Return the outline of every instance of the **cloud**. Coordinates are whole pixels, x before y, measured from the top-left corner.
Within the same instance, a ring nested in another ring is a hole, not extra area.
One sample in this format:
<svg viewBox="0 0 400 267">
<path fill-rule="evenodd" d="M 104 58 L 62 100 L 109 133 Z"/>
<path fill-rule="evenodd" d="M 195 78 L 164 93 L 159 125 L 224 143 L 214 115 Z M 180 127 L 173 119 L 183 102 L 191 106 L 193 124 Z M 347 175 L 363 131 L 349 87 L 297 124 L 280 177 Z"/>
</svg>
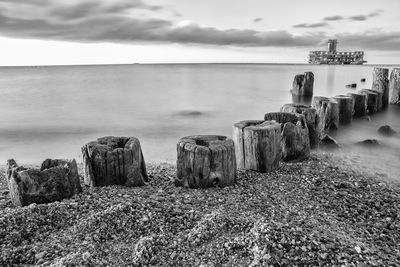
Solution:
<svg viewBox="0 0 400 267">
<path fill-rule="evenodd" d="M 325 22 L 319 22 L 317 23 L 313 23 L 309 24 L 305 23 L 301 24 L 293 25 L 294 28 L 316 28 L 328 26 L 329 24 Z"/>
<path fill-rule="evenodd" d="M 400 32 L 392 32 L 370 31 L 365 32 L 355 33 L 349 33 L 337 34 L 336 37 L 340 42 L 341 46 L 350 48 L 354 48 L 358 50 L 377 50 L 398 51 L 398 47 L 400 47 Z"/>
<path fill-rule="evenodd" d="M 351 21 L 364 21 L 369 19 L 370 18 L 380 16 L 383 11 L 382 9 L 377 9 L 368 14 L 365 14 L 355 15 L 347 17 L 339 15 L 331 16 L 329 16 L 322 19 L 325 21 L 341 21 L 347 19 Z"/>
<path fill-rule="evenodd" d="M 349 17 L 349 20 L 356 21 L 363 21 L 367 20 L 368 16 L 366 15 L 357 15 Z"/>
<path fill-rule="evenodd" d="M 344 20 L 344 17 L 342 16 L 337 15 L 335 16 L 331 16 L 323 18 L 324 21 L 337 21 Z"/>
<path fill-rule="evenodd" d="M 262 20 L 264 19 L 260 18 L 256 18 L 252 21 L 256 23 L 263 21 Z"/>
</svg>

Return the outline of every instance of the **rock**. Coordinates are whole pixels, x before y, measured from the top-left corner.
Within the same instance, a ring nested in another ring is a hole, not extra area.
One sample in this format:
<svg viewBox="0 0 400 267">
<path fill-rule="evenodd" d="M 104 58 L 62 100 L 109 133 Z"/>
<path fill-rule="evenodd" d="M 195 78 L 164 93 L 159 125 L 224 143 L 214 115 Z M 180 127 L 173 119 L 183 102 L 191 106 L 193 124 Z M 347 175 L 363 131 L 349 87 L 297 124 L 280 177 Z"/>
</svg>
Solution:
<svg viewBox="0 0 400 267">
<path fill-rule="evenodd" d="M 339 146 L 336 140 L 330 136 L 329 135 L 325 135 L 321 138 L 320 147 L 329 149 L 338 148 L 339 148 Z"/>
<path fill-rule="evenodd" d="M 249 169 L 263 173 L 278 169 L 279 167 L 279 162 L 281 158 L 281 148 L 280 144 L 281 140 L 281 126 L 278 122 L 264 121 L 242 121 L 233 125 L 233 138 L 235 145 L 235 149 L 236 161 L 239 168 Z"/>
<path fill-rule="evenodd" d="M 375 67 L 373 71 L 373 81 L 371 89 L 375 90 L 381 93 L 382 101 L 382 109 L 383 109 L 387 108 L 389 101 L 389 69 L 385 68 L 379 68 Z"/>
<path fill-rule="evenodd" d="M 322 133 L 327 134 L 331 130 L 337 130 L 339 127 L 339 106 L 338 102 L 329 98 L 320 96 L 315 96 L 312 101 L 312 105 L 316 110 L 318 117 L 319 121 L 318 130 Z"/>
<path fill-rule="evenodd" d="M 391 72 L 390 77 L 389 88 L 391 96 L 390 101 L 391 104 L 400 104 L 400 68 L 394 68 Z"/>
<path fill-rule="evenodd" d="M 232 185 L 236 182 L 236 163 L 234 141 L 224 136 L 212 135 L 198 135 L 196 136 L 190 136 L 182 138 L 178 141 L 177 148 L 177 177 L 175 180 L 175 186 L 182 186 L 192 188 L 206 188 L 214 186 L 218 186 L 222 187 Z"/>
<path fill-rule="evenodd" d="M 305 116 L 306 121 L 309 132 L 310 146 L 310 148 L 314 148 L 318 147 L 321 133 L 321 130 L 319 126 L 319 118 L 316 109 L 311 106 L 307 105 L 289 104 L 285 104 L 285 105 L 281 107 L 280 111 L 283 112 L 292 112 L 301 114 Z"/>
<path fill-rule="evenodd" d="M 60 201 L 65 198 L 69 198 L 82 191 L 82 190 L 79 180 L 77 165 L 75 160 L 62 160 L 58 159 L 54 160 L 48 159 L 44 161 L 40 170 L 36 169 L 27 169 L 22 166 L 18 166 L 14 159 L 7 160 L 7 180 L 11 199 L 14 205 L 19 206 L 27 206 L 34 203 L 40 204 Z"/>
<path fill-rule="evenodd" d="M 83 159 L 84 167 L 84 181 L 86 185 L 93 186 L 121 185 L 128 186 L 141 186 L 148 182 L 146 167 L 139 140 L 134 137 L 117 137 L 109 136 L 107 137 L 98 138 L 97 141 L 93 141 L 86 144 L 82 148 Z"/>
<path fill-rule="evenodd" d="M 303 74 L 299 74 L 295 76 L 293 83 L 293 87 L 291 91 L 292 94 L 297 95 L 308 96 L 312 96 L 313 94 L 314 76 L 312 72 L 306 72 Z"/>
<path fill-rule="evenodd" d="M 352 96 L 339 95 L 332 98 L 339 103 L 339 123 L 342 124 L 346 124 L 351 123 L 354 112 L 354 101 Z"/>
<path fill-rule="evenodd" d="M 362 117 L 366 115 L 367 113 L 367 98 L 366 94 L 356 93 L 349 93 L 346 95 L 353 97 L 354 107 L 354 117 Z"/>
<path fill-rule="evenodd" d="M 347 88 L 356 88 L 357 86 L 357 84 L 355 83 L 350 84 L 346 85 Z"/>
<path fill-rule="evenodd" d="M 388 125 L 383 125 L 385 126 L 381 126 L 378 130 L 379 133 L 386 136 L 392 136 L 397 133 L 393 128 Z"/>
<path fill-rule="evenodd" d="M 380 144 L 378 140 L 374 139 L 366 139 L 366 140 L 359 142 L 355 143 L 358 145 L 368 147 L 375 147 L 380 146 Z"/>
<path fill-rule="evenodd" d="M 305 117 L 301 114 L 296 113 L 280 112 L 274 112 L 265 114 L 264 119 L 267 121 L 275 121 L 281 123 L 282 131 L 282 139 L 281 143 L 282 153 L 282 159 L 285 161 L 296 160 L 300 160 L 304 159 L 308 157 L 310 153 L 310 148 L 309 133 Z"/>
</svg>

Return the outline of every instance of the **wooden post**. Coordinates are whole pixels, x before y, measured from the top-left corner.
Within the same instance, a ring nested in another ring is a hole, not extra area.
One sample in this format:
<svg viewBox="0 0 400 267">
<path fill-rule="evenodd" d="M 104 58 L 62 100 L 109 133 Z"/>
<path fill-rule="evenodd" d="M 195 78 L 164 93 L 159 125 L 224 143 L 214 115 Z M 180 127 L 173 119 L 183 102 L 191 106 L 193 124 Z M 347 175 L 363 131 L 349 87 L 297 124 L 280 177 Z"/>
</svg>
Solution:
<svg viewBox="0 0 400 267">
<path fill-rule="evenodd" d="M 337 101 L 339 105 L 339 123 L 342 124 L 346 124 L 351 123 L 354 112 L 354 101 L 352 97 L 350 96 L 343 95 L 339 95 L 332 98 Z"/>
<path fill-rule="evenodd" d="M 217 135 L 198 135 L 181 138 L 178 142 L 177 147 L 177 177 L 175 180 L 175 186 L 182 186 L 192 188 L 206 188 L 214 186 L 218 186 L 222 187 L 231 185 L 236 182 L 236 164 L 234 142 L 226 137 Z"/>
<path fill-rule="evenodd" d="M 400 104 L 400 68 L 394 68 L 391 72 L 390 76 L 390 80 L 389 87 L 391 96 L 390 101 L 391 104 Z"/>
<path fill-rule="evenodd" d="M 257 171 L 262 173 L 272 171 L 279 168 L 279 162 L 281 158 L 281 149 L 280 145 L 281 139 L 281 126 L 279 123 L 271 121 L 258 121 L 260 123 L 255 123 L 256 121 L 242 121 L 233 125 L 233 134 L 235 142 L 235 152 L 238 163 L 239 161 L 242 165 L 237 167 Z"/>
<path fill-rule="evenodd" d="M 310 148 L 309 133 L 305 117 L 301 114 L 296 113 L 280 112 L 274 112 L 265 114 L 264 119 L 267 121 L 275 121 L 281 124 L 282 132 L 282 139 L 281 143 L 282 153 L 282 159 L 285 161 L 296 160 L 300 160 L 304 159 L 308 157 L 310 153 Z"/>
<path fill-rule="evenodd" d="M 335 130 L 339 129 L 339 107 L 338 102 L 329 98 L 321 96 L 313 96 L 312 106 L 316 109 L 319 119 L 319 123 L 318 127 L 320 132 L 326 134 L 331 130 Z"/>
<path fill-rule="evenodd" d="M 386 109 L 388 105 L 389 101 L 389 78 L 388 80 L 389 70 L 386 68 L 379 68 L 375 67 L 373 71 L 373 80 L 372 87 L 371 89 L 375 90 L 381 93 L 382 101 L 382 109 Z"/>
<path fill-rule="evenodd" d="M 130 186 L 140 186 L 145 184 L 148 180 L 145 163 L 142 152 L 139 140 L 134 137 L 119 137 L 107 136 L 86 144 L 82 148 L 84 168 L 84 181 L 86 185 L 93 186 L 121 185 Z"/>
<path fill-rule="evenodd" d="M 306 120 L 308 129 L 309 130 L 310 148 L 314 148 L 318 147 L 321 132 L 318 126 L 319 124 L 319 120 L 316 109 L 311 106 L 307 105 L 287 104 L 283 105 L 280 110 L 282 112 L 291 112 L 298 113 L 304 115 Z"/>
<path fill-rule="evenodd" d="M 354 116 L 357 117 L 362 117 L 366 115 L 367 113 L 367 97 L 365 94 L 359 93 L 349 93 L 346 95 L 353 97 L 354 105 Z"/>
<path fill-rule="evenodd" d="M 303 74 L 299 74 L 295 76 L 293 83 L 293 87 L 291 91 L 291 93 L 295 95 L 308 96 L 312 96 L 313 94 L 314 76 L 312 72 L 306 72 Z"/>
<path fill-rule="evenodd" d="M 367 110 L 368 114 L 373 114 L 377 112 L 378 111 L 379 101 L 379 93 L 373 90 L 369 89 L 363 89 L 359 91 L 361 94 L 365 94 L 367 99 Z"/>
</svg>

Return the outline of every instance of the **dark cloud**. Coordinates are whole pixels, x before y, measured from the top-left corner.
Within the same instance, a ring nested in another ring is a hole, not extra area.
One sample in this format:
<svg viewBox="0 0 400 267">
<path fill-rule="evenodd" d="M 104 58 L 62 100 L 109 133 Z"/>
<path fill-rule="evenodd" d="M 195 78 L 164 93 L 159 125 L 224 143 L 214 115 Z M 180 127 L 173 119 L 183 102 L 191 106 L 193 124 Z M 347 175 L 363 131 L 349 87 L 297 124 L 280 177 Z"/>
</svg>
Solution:
<svg viewBox="0 0 400 267">
<path fill-rule="evenodd" d="M 367 20 L 368 16 L 366 15 L 355 15 L 357 16 L 353 16 L 349 17 L 350 20 L 355 21 L 363 21 Z"/>
<path fill-rule="evenodd" d="M 354 33 L 350 34 L 350 33 L 337 34 L 335 38 L 340 39 L 341 47 L 352 48 L 359 50 L 379 50 L 398 51 L 398 47 L 400 47 L 400 32 L 387 32 L 375 31 L 373 32 L 366 32 Z"/>
<path fill-rule="evenodd" d="M 320 23 L 316 23 L 306 24 L 308 23 L 299 24 L 292 26 L 295 28 L 316 28 L 328 26 L 329 24 L 325 22 L 318 22 Z"/>
<path fill-rule="evenodd" d="M 256 18 L 252 21 L 256 23 L 263 21 L 262 20 L 264 19 L 260 18 Z"/>
<path fill-rule="evenodd" d="M 337 16 L 331 16 L 323 18 L 324 21 L 337 21 L 344 20 L 344 17 L 342 16 L 335 15 Z"/>
</svg>

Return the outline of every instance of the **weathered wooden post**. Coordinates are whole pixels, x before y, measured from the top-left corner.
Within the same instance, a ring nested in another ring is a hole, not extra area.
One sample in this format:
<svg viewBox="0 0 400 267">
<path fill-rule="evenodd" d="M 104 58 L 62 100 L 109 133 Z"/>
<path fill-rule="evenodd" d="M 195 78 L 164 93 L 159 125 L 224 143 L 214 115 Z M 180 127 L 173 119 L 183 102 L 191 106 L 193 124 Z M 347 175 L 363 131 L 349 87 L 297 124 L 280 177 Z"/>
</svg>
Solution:
<svg viewBox="0 0 400 267">
<path fill-rule="evenodd" d="M 314 148 L 318 147 L 320 139 L 321 131 L 319 127 L 318 128 L 319 122 L 319 118 L 317 112 L 317 110 L 311 106 L 307 105 L 287 104 L 283 105 L 280 110 L 282 112 L 291 112 L 298 113 L 304 115 L 306 120 L 308 129 L 309 130 L 310 148 Z"/>
<path fill-rule="evenodd" d="M 331 130 L 335 130 L 339 129 L 339 107 L 338 102 L 329 98 L 321 96 L 313 96 L 312 106 L 316 109 L 319 119 L 319 123 L 318 127 L 320 132 L 326 134 Z"/>
<path fill-rule="evenodd" d="M 178 141 L 177 148 L 177 176 L 175 180 L 175 185 L 193 188 L 206 188 L 214 186 L 218 186 L 222 187 L 231 185 L 236 182 L 236 165 L 234 141 L 224 136 L 212 135 L 197 135 L 182 138 Z"/>
<path fill-rule="evenodd" d="M 353 97 L 354 105 L 354 116 L 357 117 L 362 117 L 366 115 L 367 113 L 367 97 L 365 94 L 359 93 L 349 93 L 346 95 Z"/>
<path fill-rule="evenodd" d="M 97 141 L 93 141 L 86 144 L 82 147 L 83 160 L 84 166 L 84 181 L 86 185 L 93 186 L 122 185 L 129 186 L 143 186 L 148 180 L 145 163 L 142 152 L 139 140 L 134 137 L 119 137 L 109 136 L 107 137 L 98 138 Z"/>
<path fill-rule="evenodd" d="M 273 112 L 265 114 L 264 119 L 267 121 L 275 121 L 281 124 L 282 134 L 281 146 L 282 150 L 282 159 L 285 161 L 296 160 L 300 160 L 304 159 L 308 157 L 310 153 L 310 148 L 309 133 L 305 117 L 301 114 L 296 113 L 280 112 Z"/>
<path fill-rule="evenodd" d="M 312 96 L 313 94 L 314 76 L 312 72 L 306 72 L 303 74 L 299 74 L 295 76 L 293 83 L 293 87 L 291 91 L 291 93 L 295 95 L 306 96 Z"/>
<path fill-rule="evenodd" d="M 369 89 L 363 89 L 359 91 L 361 94 L 365 94 L 367 99 L 367 110 L 368 114 L 373 114 L 377 112 L 378 111 L 379 101 L 379 93 L 373 90 Z"/>
<path fill-rule="evenodd" d="M 342 124 L 346 124 L 351 123 L 354 112 L 354 101 L 352 97 L 350 96 L 342 95 L 338 95 L 332 98 L 337 101 L 339 105 L 339 123 Z"/>
<path fill-rule="evenodd" d="M 391 72 L 390 76 L 390 80 L 389 87 L 391 96 L 390 101 L 391 104 L 400 104 L 400 68 L 394 68 Z"/>
<path fill-rule="evenodd" d="M 382 109 L 383 109 L 387 108 L 389 101 L 389 80 L 388 78 L 389 74 L 389 70 L 386 68 L 379 68 L 375 67 L 373 71 L 373 77 L 372 90 L 375 90 L 381 93 L 382 101 Z"/>
<path fill-rule="evenodd" d="M 7 160 L 7 179 L 11 200 L 15 206 L 26 206 L 33 203 L 40 204 L 60 201 L 65 198 L 69 198 L 82 191 L 80 183 L 76 161 L 74 160 L 54 160 L 48 159 L 44 161 L 40 169 L 28 169 L 18 165 L 13 159 Z"/>
<path fill-rule="evenodd" d="M 281 158 L 281 149 L 280 145 L 281 139 L 281 126 L 279 123 L 271 121 L 258 121 L 250 120 L 248 121 L 242 121 L 234 124 L 233 129 L 233 138 L 235 145 L 236 160 L 238 168 L 248 169 L 264 173 L 275 170 L 279 168 L 279 162 Z"/>
</svg>

